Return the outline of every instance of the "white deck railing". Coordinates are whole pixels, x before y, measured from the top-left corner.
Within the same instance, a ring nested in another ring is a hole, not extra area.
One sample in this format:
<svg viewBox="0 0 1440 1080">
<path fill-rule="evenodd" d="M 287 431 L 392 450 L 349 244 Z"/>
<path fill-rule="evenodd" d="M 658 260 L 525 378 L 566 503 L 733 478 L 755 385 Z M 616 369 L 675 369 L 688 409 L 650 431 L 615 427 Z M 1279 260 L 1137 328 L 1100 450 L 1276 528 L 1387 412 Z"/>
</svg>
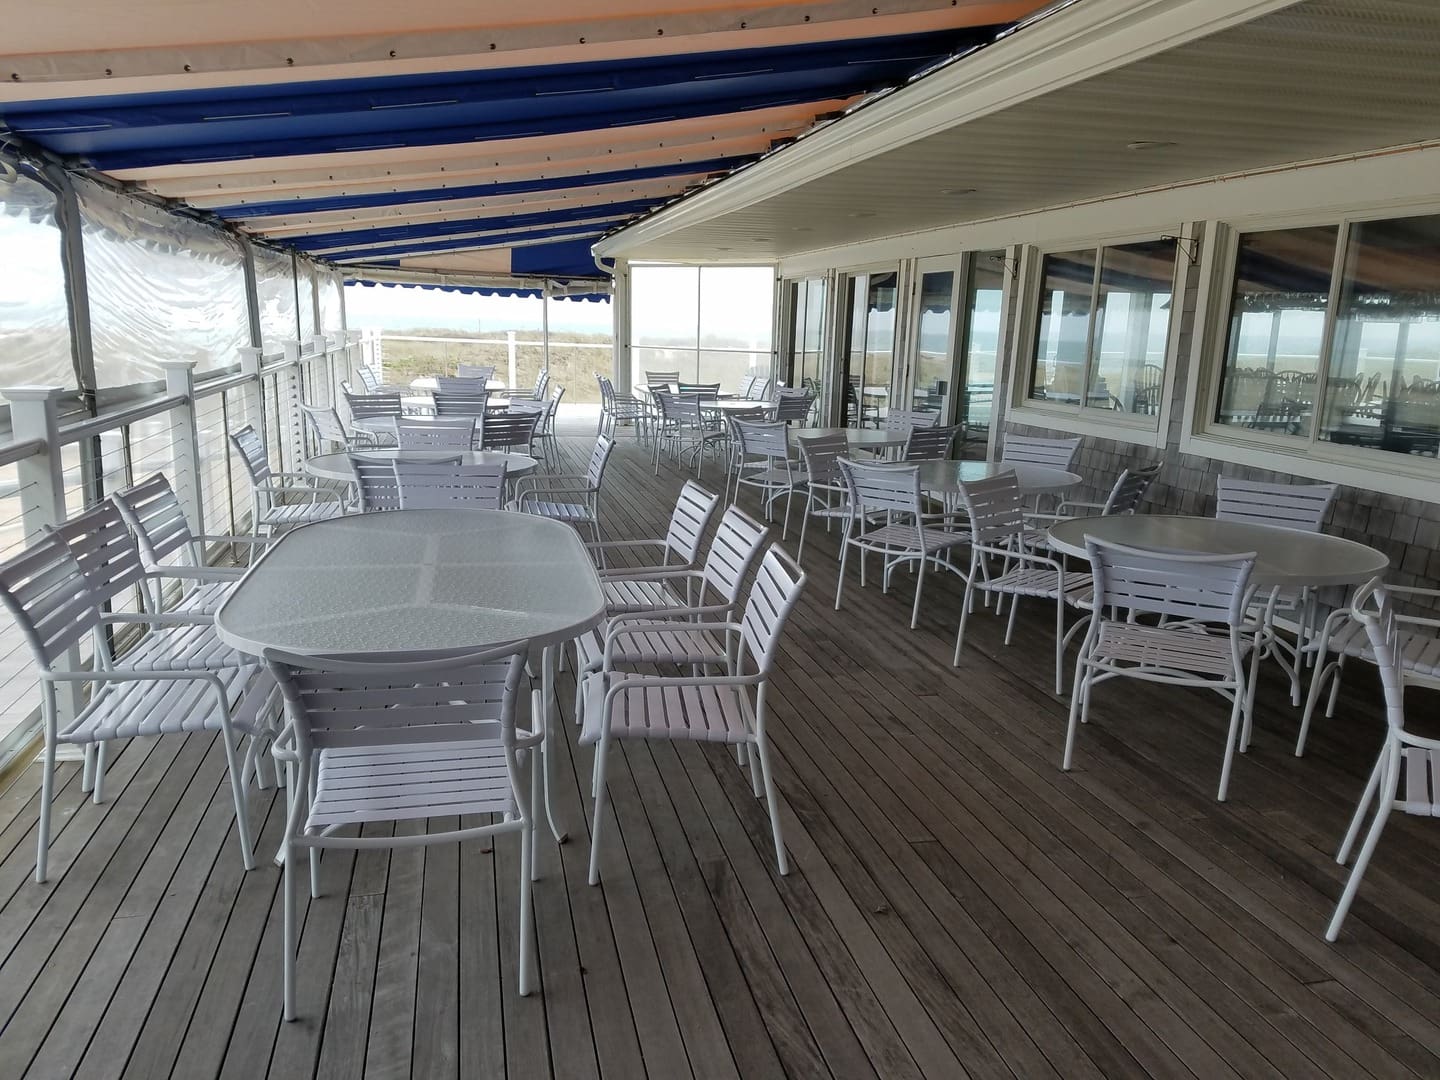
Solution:
<svg viewBox="0 0 1440 1080">
<path fill-rule="evenodd" d="M 196 381 L 191 363 L 164 363 L 165 385 L 162 395 L 79 421 L 63 422 L 58 403 L 75 391 L 58 387 L 21 387 L 0 389 L 11 408 L 12 441 L 0 445 L 0 559 L 9 558 L 41 533 L 119 489 L 159 471 L 167 475 L 197 533 L 220 534 L 248 532 L 251 497 L 243 469 L 232 466 L 228 436 L 248 423 L 262 431 L 276 469 L 299 469 L 309 450 L 300 404 L 335 405 L 345 414 L 340 387 L 369 356 L 358 331 L 343 335 L 288 342 L 279 354 L 243 348 L 238 373 Z M 24 746 L 38 729 L 36 675 L 22 638 L 7 614 L 0 613 L 0 763 Z"/>
</svg>

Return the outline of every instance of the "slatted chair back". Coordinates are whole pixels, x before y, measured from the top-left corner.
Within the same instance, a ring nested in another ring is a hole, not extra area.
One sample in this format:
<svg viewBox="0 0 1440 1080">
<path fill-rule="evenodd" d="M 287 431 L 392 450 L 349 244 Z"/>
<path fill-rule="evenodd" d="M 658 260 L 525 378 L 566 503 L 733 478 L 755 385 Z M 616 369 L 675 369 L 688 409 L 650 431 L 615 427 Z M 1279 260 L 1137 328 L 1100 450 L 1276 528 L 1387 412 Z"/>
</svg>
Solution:
<svg viewBox="0 0 1440 1080">
<path fill-rule="evenodd" d="M 401 450 L 469 451 L 473 447 L 475 423 L 474 417 L 452 416 L 418 417 L 402 416 L 396 420 L 397 448 Z"/>
<path fill-rule="evenodd" d="M 732 505 L 726 509 L 717 528 L 702 568 L 701 583 L 701 602 L 712 589 L 727 605 L 738 602 L 745 579 L 759 554 L 768 532 L 767 528 L 737 506 Z"/>
<path fill-rule="evenodd" d="M 112 602 L 132 594 L 133 590 L 143 585 L 146 573 L 137 542 L 118 506 L 108 499 L 53 528 L 52 532 L 66 543 L 85 577 L 89 590 L 98 603 Z"/>
<path fill-rule="evenodd" d="M 776 543 L 765 552 L 757 571 L 741 617 L 741 646 L 739 662 L 743 669 L 747 658 L 754 664 L 762 678 L 767 677 L 775 665 L 780 638 L 790 615 L 802 594 L 807 579 L 805 573 Z"/>
<path fill-rule="evenodd" d="M 677 392 L 683 396 L 694 396 L 704 400 L 717 400 L 720 390 L 721 383 L 700 383 L 679 381 L 677 385 Z"/>
<path fill-rule="evenodd" d="M 464 394 L 475 395 L 488 393 L 487 383 L 489 377 L 454 376 L 456 377 L 438 376 L 436 380 L 436 392 L 448 394 Z"/>
<path fill-rule="evenodd" d="M 394 461 L 393 470 L 398 489 L 400 509 L 437 509 L 460 508 L 501 510 L 505 504 L 507 471 L 505 462 L 468 465 L 455 463 L 413 462 L 398 458 Z"/>
<path fill-rule="evenodd" d="M 402 412 L 401 396 L 397 394 L 372 394 L 360 395 L 345 393 L 346 403 L 352 419 L 367 419 L 385 417 L 398 417 Z"/>
<path fill-rule="evenodd" d="M 612 381 L 607 377 L 600 373 L 596 373 L 597 382 L 599 386 L 602 402 L 602 407 L 607 408 L 612 406 L 616 395 Z"/>
<path fill-rule="evenodd" d="M 772 381 L 767 377 L 757 377 L 755 381 L 752 385 L 749 393 L 741 395 L 749 400 L 767 400 L 771 391 Z"/>
<path fill-rule="evenodd" d="M 1025 503 L 1015 472 L 1005 472 L 992 477 L 964 484 L 961 491 L 962 497 L 969 516 L 974 548 L 978 550 L 1007 551 L 1006 545 L 1012 545 L 1026 532 Z M 1011 546 L 1007 553 L 1023 549 Z"/>
<path fill-rule="evenodd" d="M 664 388 L 679 383 L 679 371 L 652 371 L 646 370 L 645 375 L 647 388 L 651 389 Z"/>
<path fill-rule="evenodd" d="M 1153 465 L 1137 469 L 1125 469 L 1117 480 L 1106 500 L 1102 513 L 1106 515 L 1123 515 L 1136 513 L 1162 468 L 1164 463 L 1157 463 Z"/>
<path fill-rule="evenodd" d="M 950 457 L 952 447 L 956 438 L 962 431 L 962 425 L 948 426 L 911 427 L 904 449 L 904 461 L 944 460 Z"/>
<path fill-rule="evenodd" d="M 1314 532 L 1319 532 L 1338 490 L 1337 484 L 1297 484 L 1254 482 L 1219 476 L 1216 482 L 1216 518 Z"/>
<path fill-rule="evenodd" d="M 556 417 L 560 405 L 567 389 L 562 385 L 558 385 L 552 393 L 541 423 L 540 430 L 542 434 L 553 436 Z"/>
<path fill-rule="evenodd" d="M 536 379 L 531 391 L 531 399 L 537 401 L 544 401 L 550 380 L 550 375 L 547 369 L 542 368 L 537 374 Z"/>
<path fill-rule="evenodd" d="M 523 644 L 439 660 L 359 663 L 299 656 L 269 649 L 263 657 L 281 690 L 300 756 L 306 760 L 313 751 L 395 745 L 503 740 L 507 748 L 514 749 L 516 705 L 528 648 Z M 385 820 L 387 815 L 377 799 L 374 820 Z M 457 799 L 464 796 L 463 787 L 457 787 Z"/>
<path fill-rule="evenodd" d="M 488 413 L 481 422 L 480 439 L 482 449 L 504 451 L 531 452 L 536 428 L 542 418 L 542 413 L 534 409 L 501 413 Z"/>
<path fill-rule="evenodd" d="M 461 363 L 457 365 L 456 378 L 478 380 L 482 385 L 492 379 L 496 369 L 494 365 L 474 365 Z"/>
<path fill-rule="evenodd" d="M 741 378 L 737 392 L 737 396 L 741 399 L 746 399 L 750 398 L 752 389 L 759 376 L 752 374 L 747 374 Z"/>
<path fill-rule="evenodd" d="M 610 437 L 602 435 L 597 437 L 595 445 L 587 465 L 586 478 L 589 489 L 596 492 L 600 490 L 608 463 L 616 442 Z"/>
<path fill-rule="evenodd" d="M 1404 643 L 1401 637 L 1401 623 L 1397 618 L 1392 601 L 1380 578 L 1376 578 L 1357 589 L 1352 600 L 1351 615 L 1365 630 L 1382 683 L 1387 723 L 1393 731 L 1405 731 L 1404 688 Z M 1440 798 L 1440 778 L 1436 779 L 1436 795 Z M 1420 784 L 1416 790 L 1426 790 L 1426 785 Z"/>
<path fill-rule="evenodd" d="M 65 653 L 100 625 L 100 602 L 93 594 L 82 570 L 64 539 L 47 532 L 32 544 L 0 564 L 0 601 L 20 631 L 38 666 L 46 671 L 55 670 Z"/>
<path fill-rule="evenodd" d="M 1081 444 L 1081 438 L 1053 438 L 1029 436 L 1006 433 L 1001 461 L 1012 463 L 1033 464 L 1069 471 L 1073 465 Z"/>
<path fill-rule="evenodd" d="M 349 437 L 334 408 L 300 405 L 307 425 L 318 449 L 323 449 L 326 444 L 344 449 L 349 443 Z"/>
<path fill-rule="evenodd" d="M 850 494 L 851 505 L 856 508 L 856 519 L 865 527 L 870 515 L 877 513 L 896 513 L 910 515 L 917 521 L 921 512 L 921 494 L 918 466 L 888 464 L 884 465 L 861 463 L 849 458 L 840 458 L 838 463 Z"/>
<path fill-rule="evenodd" d="M 378 392 L 381 384 L 374 373 L 368 366 L 360 365 L 356 370 L 357 375 L 363 387 L 366 394 L 374 394 Z"/>
<path fill-rule="evenodd" d="M 268 484 L 273 476 L 264 442 L 258 432 L 249 424 L 230 434 L 230 441 L 239 456 L 252 485 L 261 485 Z"/>
<path fill-rule="evenodd" d="M 348 457 L 355 479 L 359 510 L 363 513 L 400 509 L 399 489 L 394 468 L 393 455 L 375 456 L 359 453 L 350 453 Z"/>
<path fill-rule="evenodd" d="M 849 453 L 848 439 L 842 434 L 834 434 L 810 437 L 797 437 L 796 442 L 799 448 L 804 471 L 812 485 L 834 486 L 845 484 L 837 461 Z"/>
<path fill-rule="evenodd" d="M 168 480 L 162 473 L 156 473 L 139 483 L 113 493 L 110 497 L 135 538 L 144 566 L 152 570 L 177 555 L 189 563 L 197 558 L 196 543 L 183 509 Z"/>
<path fill-rule="evenodd" d="M 1093 573 L 1096 608 L 1121 610 L 1226 625 L 1235 630 L 1243 625 L 1249 596 L 1249 580 L 1255 564 L 1255 553 L 1219 555 L 1149 550 L 1113 544 L 1086 536 L 1086 546 Z M 1183 635 L 1177 632 L 1176 649 L 1184 649 Z"/>
<path fill-rule="evenodd" d="M 704 417 L 700 406 L 701 398 L 697 395 L 684 395 L 672 396 L 666 395 L 669 400 L 665 416 L 693 430 L 701 429 L 704 425 Z"/>
<path fill-rule="evenodd" d="M 692 481 L 687 481 L 678 496 L 670 519 L 665 538 L 665 560 L 668 565 L 672 553 L 682 566 L 692 566 L 696 562 L 705 532 L 719 503 L 719 496 Z"/>
<path fill-rule="evenodd" d="M 891 409 L 885 416 L 882 423 L 883 429 L 889 431 L 903 431 L 933 427 L 938 419 L 938 413 L 917 410 Z"/>
<path fill-rule="evenodd" d="M 779 422 L 802 421 L 808 416 L 814 399 L 803 391 L 789 392 L 782 391 L 776 402 L 774 416 Z"/>
<path fill-rule="evenodd" d="M 732 432 L 737 441 L 737 452 L 746 457 L 761 457 L 773 459 L 786 459 L 789 455 L 788 429 L 784 422 L 767 420 L 758 421 L 733 418 L 731 424 Z"/>
<path fill-rule="evenodd" d="M 433 396 L 436 416 L 449 417 L 459 416 L 475 418 L 485 417 L 489 394 L 483 390 L 476 392 L 448 392 L 437 389 Z"/>
</svg>

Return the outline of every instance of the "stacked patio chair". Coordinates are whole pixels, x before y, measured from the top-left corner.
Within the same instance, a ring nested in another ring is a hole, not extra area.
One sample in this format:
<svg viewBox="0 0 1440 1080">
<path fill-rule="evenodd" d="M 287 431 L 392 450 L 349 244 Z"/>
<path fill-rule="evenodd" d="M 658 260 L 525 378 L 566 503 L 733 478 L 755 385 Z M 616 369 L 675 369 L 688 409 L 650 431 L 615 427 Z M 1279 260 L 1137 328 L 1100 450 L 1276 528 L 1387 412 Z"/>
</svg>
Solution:
<svg viewBox="0 0 1440 1080">
<path fill-rule="evenodd" d="M 566 388 L 562 385 L 556 385 L 535 429 L 535 437 L 539 443 L 543 461 L 547 470 L 554 468 L 558 462 L 558 437 L 556 431 L 556 423 L 559 407 L 563 399 Z"/>
<path fill-rule="evenodd" d="M 620 424 L 629 423 L 636 427 L 637 436 L 645 436 L 646 405 L 641 400 L 629 394 L 617 394 L 611 379 L 596 372 L 601 398 L 601 414 L 597 434 L 614 439 Z"/>
</svg>

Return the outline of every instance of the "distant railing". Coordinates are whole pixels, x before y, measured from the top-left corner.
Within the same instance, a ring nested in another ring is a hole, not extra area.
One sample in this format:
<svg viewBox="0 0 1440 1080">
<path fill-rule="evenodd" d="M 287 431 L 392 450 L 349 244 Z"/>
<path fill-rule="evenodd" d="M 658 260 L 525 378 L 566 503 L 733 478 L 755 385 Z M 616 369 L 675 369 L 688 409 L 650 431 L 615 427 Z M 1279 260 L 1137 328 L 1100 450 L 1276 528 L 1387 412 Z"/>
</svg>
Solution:
<svg viewBox="0 0 1440 1080">
<path fill-rule="evenodd" d="M 325 406 L 344 401 L 339 388 L 362 362 L 366 351 L 358 331 L 330 338 L 320 334 L 308 342 L 291 341 L 279 352 L 241 349 L 240 373 L 196 381 L 191 362 L 164 362 L 164 395 L 77 421 L 61 423 L 59 404 L 70 391 L 57 387 L 23 387 L 0 390 L 10 403 L 12 441 L 0 446 L 0 560 L 15 554 L 43 532 L 121 489 L 159 471 L 168 477 L 196 533 L 228 534 L 248 532 L 251 497 L 242 469 L 232 468 L 229 435 L 249 423 L 262 433 L 277 469 L 298 469 L 309 451 L 300 403 Z M 26 744 L 38 729 L 35 674 L 17 627 L 0 614 L 0 763 Z M 81 704 L 75 698 L 61 702 L 62 713 Z"/>
</svg>

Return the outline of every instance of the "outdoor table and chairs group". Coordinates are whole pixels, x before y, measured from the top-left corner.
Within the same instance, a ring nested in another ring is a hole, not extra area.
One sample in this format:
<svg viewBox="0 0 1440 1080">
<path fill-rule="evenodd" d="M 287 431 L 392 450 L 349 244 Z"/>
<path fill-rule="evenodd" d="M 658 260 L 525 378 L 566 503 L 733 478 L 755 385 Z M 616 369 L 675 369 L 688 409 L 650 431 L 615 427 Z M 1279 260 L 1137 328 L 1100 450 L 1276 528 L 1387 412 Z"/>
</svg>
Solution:
<svg viewBox="0 0 1440 1080">
<path fill-rule="evenodd" d="M 345 428 L 332 410 L 309 409 L 317 450 L 296 474 L 272 470 L 261 434 L 246 427 L 231 441 L 253 484 L 252 536 L 194 536 L 178 495 L 159 474 L 117 493 L 0 565 L 0 598 L 18 623 L 42 672 L 45 749 L 36 879 L 45 879 L 57 747 L 85 748 L 83 787 L 102 799 L 106 745 L 119 738 L 206 731 L 222 738 L 245 867 L 255 866 L 246 796 L 251 783 L 284 785 L 284 1016 L 296 1016 L 297 891 L 306 875 L 316 896 L 323 849 L 423 845 L 513 834 L 520 850 L 519 992 L 534 985 L 532 890 L 541 821 L 559 843 L 576 824 L 558 819 L 553 794 L 557 741 L 566 738 L 556 674 L 572 645 L 578 743 L 594 747 L 589 882 L 598 883 L 609 757 L 617 740 L 655 738 L 728 744 L 767 810 L 779 873 L 789 872 L 768 732 L 780 638 L 808 580 L 801 566 L 812 517 L 839 549 L 834 609 L 843 613 L 845 583 L 877 556 L 884 591 L 899 571 L 914 571 L 909 627 L 917 629 L 927 573 L 956 574 L 964 589 L 955 618 L 955 666 L 982 606 L 1003 617 L 1010 645 L 1021 603 L 1054 607 L 1054 691 L 1069 703 L 1061 766 L 1070 769 L 1099 684 L 1117 678 L 1217 691 L 1231 706 L 1216 798 L 1226 800 L 1237 755 L 1248 750 L 1261 664 L 1276 664 L 1303 712 L 1296 756 L 1321 705 L 1330 714 L 1346 657 L 1381 668 L 1388 736 L 1339 855 L 1346 862 L 1372 809 L 1372 824 L 1326 936 L 1335 939 L 1390 810 L 1433 813 L 1426 776 L 1440 773 L 1440 745 L 1405 730 L 1404 685 L 1440 685 L 1434 622 L 1398 613 L 1395 601 L 1437 595 L 1383 584 L 1389 560 L 1373 547 L 1322 532 L 1335 487 L 1219 479 L 1213 518 L 1143 512 L 1163 463 L 1126 468 L 1100 501 L 1080 502 L 1079 440 L 1007 435 L 997 462 L 951 457 L 962 432 L 922 416 L 882 417 L 874 427 L 806 427 L 812 393 L 786 394 L 751 376 L 738 393 L 672 394 L 673 373 L 654 373 L 647 387 L 621 396 L 601 376 L 602 422 L 583 473 L 558 474 L 549 453 L 529 453 L 538 420 L 480 436 L 493 411 L 482 389 L 475 414 L 416 417 L 396 405 Z M 656 474 L 664 444 L 697 474 L 684 482 L 663 534 L 640 540 L 606 538 L 601 507 L 620 428 L 650 445 Z M 361 825 L 446 818 L 450 829 L 380 835 Z M 206 551 L 224 542 L 242 565 L 209 566 Z M 701 474 L 707 457 L 722 471 L 723 493 L 709 489 Z M 362 400 L 390 390 L 369 375 Z M 793 556 L 788 548 L 794 509 L 802 514 Z M 94 639 L 93 664 L 78 659 L 83 640 Z M 529 399 L 547 408 L 543 378 Z M 122 610 L 138 588 L 140 610 Z M 464 376 L 482 387 L 490 371 Z"/>
</svg>

